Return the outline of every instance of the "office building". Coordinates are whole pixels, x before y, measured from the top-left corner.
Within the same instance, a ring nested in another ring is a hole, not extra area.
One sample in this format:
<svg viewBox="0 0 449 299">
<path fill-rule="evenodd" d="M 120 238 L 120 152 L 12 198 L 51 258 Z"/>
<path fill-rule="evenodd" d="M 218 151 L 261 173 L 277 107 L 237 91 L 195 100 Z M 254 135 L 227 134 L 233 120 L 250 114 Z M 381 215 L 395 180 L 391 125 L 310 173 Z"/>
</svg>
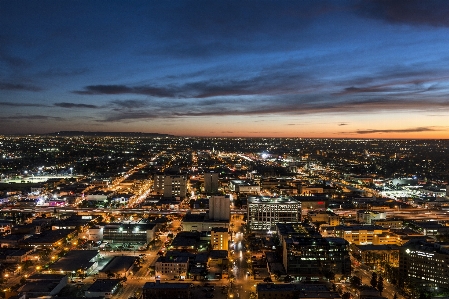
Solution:
<svg viewBox="0 0 449 299">
<path fill-rule="evenodd" d="M 399 253 L 399 282 L 402 287 L 406 286 L 416 288 L 426 289 L 432 291 L 449 287 L 449 248 L 438 243 L 430 243 L 420 239 L 415 239 L 408 242 L 401 247 Z"/>
<path fill-rule="evenodd" d="M 209 219 L 214 221 L 215 220 L 225 220 L 229 221 L 230 219 L 230 197 L 228 196 L 212 196 L 209 200 Z"/>
<path fill-rule="evenodd" d="M 219 179 L 218 173 L 212 172 L 208 172 L 210 173 L 204 173 L 204 183 L 205 193 L 217 193 L 218 191 L 218 177 Z"/>
<path fill-rule="evenodd" d="M 305 237 L 299 237 L 294 236 L 283 238 L 283 264 L 287 274 L 296 277 L 300 280 L 305 279 L 310 279 L 314 278 L 319 279 L 325 277 L 329 278 L 333 275 L 340 277 L 348 277 L 351 273 L 351 263 L 349 253 L 349 243 L 345 240 L 341 238 Z"/>
<path fill-rule="evenodd" d="M 186 175 L 170 175 L 162 173 L 158 173 L 154 175 L 154 193 L 161 195 L 165 198 L 177 197 L 182 198 L 186 197 L 187 189 L 187 179 Z"/>
<path fill-rule="evenodd" d="M 301 218 L 301 203 L 290 197 L 279 197 L 275 198 L 258 196 L 258 197 L 248 197 L 247 210 L 249 229 L 253 232 L 257 231 L 264 233 L 275 230 L 276 223 L 289 223 L 300 222 Z"/>
</svg>

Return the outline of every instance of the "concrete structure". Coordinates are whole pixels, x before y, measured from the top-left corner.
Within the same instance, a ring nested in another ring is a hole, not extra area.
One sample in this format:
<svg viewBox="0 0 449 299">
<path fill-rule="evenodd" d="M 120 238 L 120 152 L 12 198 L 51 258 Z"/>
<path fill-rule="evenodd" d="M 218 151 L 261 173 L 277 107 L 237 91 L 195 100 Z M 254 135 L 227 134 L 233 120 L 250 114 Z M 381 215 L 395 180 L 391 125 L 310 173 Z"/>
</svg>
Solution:
<svg viewBox="0 0 449 299">
<path fill-rule="evenodd" d="M 182 223 L 182 231 L 192 231 L 207 232 L 211 231 L 213 227 L 220 227 L 229 229 L 230 224 L 229 220 L 211 220 L 206 213 L 198 214 L 187 213 L 184 217 Z"/>
<path fill-rule="evenodd" d="M 229 183 L 229 189 L 233 192 L 234 192 L 242 194 L 255 194 L 255 195 L 260 193 L 260 185 L 251 180 L 231 180 Z"/>
<path fill-rule="evenodd" d="M 156 224 L 150 223 L 140 223 L 138 224 L 113 224 L 105 225 L 103 231 L 103 240 L 116 243 L 147 244 L 153 240 L 156 228 Z"/>
<path fill-rule="evenodd" d="M 205 193 L 217 193 L 218 191 L 218 185 L 219 187 L 218 180 L 219 176 L 218 173 L 212 172 L 208 172 L 210 173 L 204 173 L 204 185 Z"/>
<path fill-rule="evenodd" d="M 319 194 L 323 194 L 324 192 L 323 186 L 315 186 L 311 185 L 311 186 L 304 185 L 300 185 L 299 187 L 298 185 L 298 193 L 301 195 L 306 195 Z"/>
<path fill-rule="evenodd" d="M 18 263 L 16 264 L 21 263 L 31 258 L 28 257 L 33 253 L 34 249 L 30 249 L 30 248 L 26 249 L 14 248 L 1 248 L 0 251 L 0 264 Z"/>
<path fill-rule="evenodd" d="M 86 276 L 93 272 L 98 266 L 99 252 L 96 250 L 71 250 L 63 257 L 49 266 L 49 270 L 54 272 L 58 272 L 66 274 L 70 277 L 77 277 L 82 275 Z"/>
<path fill-rule="evenodd" d="M 155 271 L 156 279 L 183 279 L 187 278 L 188 269 L 189 263 L 189 258 L 185 256 L 171 257 L 167 258 L 162 256 L 157 259 L 155 266 Z"/>
<path fill-rule="evenodd" d="M 386 212 L 373 211 L 367 210 L 359 210 L 356 215 L 356 219 L 359 223 L 372 224 L 372 221 L 375 220 L 385 220 L 386 218 Z"/>
<path fill-rule="evenodd" d="M 384 233 L 389 233 L 389 228 L 384 228 L 380 226 L 370 225 L 365 225 L 343 226 L 339 225 L 339 226 L 334 227 L 334 234 L 335 236 L 343 238 L 349 242 L 350 244 L 363 245 L 373 244 L 374 236 L 377 235 L 381 235 Z"/>
<path fill-rule="evenodd" d="M 372 220 L 372 224 L 375 225 L 381 226 L 387 228 L 402 228 L 403 226 L 403 221 L 401 220 Z"/>
<path fill-rule="evenodd" d="M 115 256 L 112 260 L 111 259 L 107 265 L 102 268 L 99 272 L 100 277 L 104 278 L 108 278 L 108 274 L 113 274 L 117 277 L 124 277 L 128 276 L 137 260 L 137 257 L 129 256 Z"/>
<path fill-rule="evenodd" d="M 154 177 L 154 191 L 158 194 L 163 194 L 164 198 L 178 197 L 182 198 L 186 197 L 187 187 L 187 179 L 186 175 L 170 175 L 161 173 L 157 173 Z"/>
<path fill-rule="evenodd" d="M 191 299 L 192 297 L 191 292 L 191 288 L 190 283 L 160 283 L 160 280 L 156 280 L 156 282 L 146 282 L 143 287 L 142 292 L 142 299 L 170 299 L 174 298 L 179 299 Z"/>
<path fill-rule="evenodd" d="M 211 229 L 211 241 L 212 249 L 215 250 L 228 250 L 229 246 L 228 247 L 229 241 L 229 232 L 228 228 L 216 227 L 215 227 Z"/>
<path fill-rule="evenodd" d="M 412 240 L 402 246 L 399 252 L 399 282 L 401 286 L 405 286 L 417 288 L 422 288 L 434 291 L 449 286 L 449 272 L 446 270 L 449 269 L 449 247 L 436 243 L 431 243 L 421 240 Z"/>
<path fill-rule="evenodd" d="M 121 280 L 122 279 L 97 279 L 85 292 L 85 297 L 89 298 L 96 297 L 111 298 L 114 293 L 118 290 Z"/>
<path fill-rule="evenodd" d="M 214 220 L 225 220 L 229 221 L 230 219 L 230 197 L 228 196 L 212 196 L 209 200 L 209 219 Z"/>
<path fill-rule="evenodd" d="M 340 221 L 339 216 L 332 212 L 319 210 L 317 211 L 310 211 L 307 216 L 310 222 L 315 223 L 323 223 L 327 224 L 331 226 L 336 226 L 340 224 Z"/>
<path fill-rule="evenodd" d="M 345 240 L 341 238 L 305 237 L 284 237 L 282 246 L 283 248 L 283 264 L 287 274 L 297 277 L 299 280 L 306 279 L 319 279 L 333 275 L 340 277 L 349 277 L 351 273 L 351 263 L 349 253 L 349 243 Z"/>
<path fill-rule="evenodd" d="M 68 281 L 67 275 L 61 274 L 34 274 L 27 278 L 26 282 L 18 291 L 20 297 L 27 298 L 47 297 L 49 298 L 56 295 L 67 285 Z"/>
<path fill-rule="evenodd" d="M 293 196 L 292 198 L 296 200 L 301 203 L 301 205 L 302 211 L 307 213 L 310 210 L 325 210 L 328 208 L 329 204 L 329 200 L 327 197 L 323 196 Z"/>
<path fill-rule="evenodd" d="M 248 226 L 251 231 L 256 231 L 263 232 L 274 231 L 276 223 L 290 223 L 299 222 L 301 219 L 301 204 L 296 200 L 290 197 L 281 197 L 275 198 L 258 196 L 260 197 L 248 197 L 247 203 Z"/>
</svg>

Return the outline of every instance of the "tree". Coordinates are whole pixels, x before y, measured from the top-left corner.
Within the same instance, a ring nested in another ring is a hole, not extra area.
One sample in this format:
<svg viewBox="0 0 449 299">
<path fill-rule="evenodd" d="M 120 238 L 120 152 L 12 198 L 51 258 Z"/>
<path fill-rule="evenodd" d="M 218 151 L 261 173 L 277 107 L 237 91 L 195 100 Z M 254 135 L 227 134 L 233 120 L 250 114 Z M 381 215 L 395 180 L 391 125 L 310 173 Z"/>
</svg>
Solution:
<svg viewBox="0 0 449 299">
<path fill-rule="evenodd" d="M 351 293 L 347 292 L 346 292 L 340 297 L 343 299 L 350 299 L 351 297 Z"/>
<path fill-rule="evenodd" d="M 377 287 L 377 273 L 373 272 L 372 275 L 372 277 L 370 281 L 371 286 L 375 288 Z"/>
<path fill-rule="evenodd" d="M 350 284 L 355 287 L 356 287 L 360 286 L 362 282 L 361 283 L 361 279 L 357 276 L 352 276 L 350 279 Z"/>
<path fill-rule="evenodd" d="M 292 276 L 288 275 L 286 277 L 285 275 L 284 281 L 285 283 L 289 283 L 293 281 L 294 279 Z"/>
<path fill-rule="evenodd" d="M 381 276 L 379 276 L 377 282 L 377 288 L 380 294 L 382 294 L 382 292 L 384 288 L 383 281 L 383 277 Z"/>
</svg>

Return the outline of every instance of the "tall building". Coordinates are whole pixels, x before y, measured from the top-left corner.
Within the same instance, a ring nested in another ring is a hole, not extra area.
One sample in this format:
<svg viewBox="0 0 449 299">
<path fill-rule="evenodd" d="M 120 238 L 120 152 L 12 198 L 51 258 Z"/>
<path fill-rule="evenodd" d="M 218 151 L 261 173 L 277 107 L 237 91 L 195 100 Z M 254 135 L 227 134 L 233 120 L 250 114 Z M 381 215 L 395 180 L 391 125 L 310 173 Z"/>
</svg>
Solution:
<svg viewBox="0 0 449 299">
<path fill-rule="evenodd" d="M 218 227 L 213 227 L 211 230 L 211 241 L 212 249 L 215 250 L 228 250 L 229 236 L 229 232 L 228 228 Z"/>
<path fill-rule="evenodd" d="M 204 184 L 205 192 L 208 193 L 217 193 L 218 191 L 218 173 L 212 172 L 208 173 L 204 173 Z"/>
<path fill-rule="evenodd" d="M 209 200 L 209 219 L 212 220 L 225 220 L 229 221 L 230 219 L 230 197 L 228 196 L 212 196 Z"/>
<path fill-rule="evenodd" d="M 436 243 L 430 243 L 420 239 L 415 239 L 408 242 L 402 246 L 399 252 L 399 282 L 401 286 L 405 286 L 419 288 L 423 288 L 432 291 L 444 288 L 448 288 L 449 284 L 449 247 Z"/>
<path fill-rule="evenodd" d="M 302 279 L 329 277 L 333 275 L 341 277 L 348 277 L 351 273 L 351 263 L 349 253 L 349 243 L 345 240 L 341 238 L 305 237 L 301 237 L 292 236 L 283 239 L 283 264 L 287 274 L 294 276 L 301 280 Z"/>
<path fill-rule="evenodd" d="M 154 191 L 158 194 L 163 194 L 163 198 L 179 197 L 184 198 L 187 192 L 187 179 L 186 175 L 170 175 L 161 173 L 157 173 L 154 177 Z"/>
<path fill-rule="evenodd" d="M 276 223 L 289 223 L 300 222 L 301 218 L 301 203 L 290 197 L 281 197 L 275 198 L 259 196 L 257 197 L 249 197 L 247 201 L 247 211 L 249 228 L 252 232 L 257 231 L 263 232 L 274 231 Z"/>
</svg>

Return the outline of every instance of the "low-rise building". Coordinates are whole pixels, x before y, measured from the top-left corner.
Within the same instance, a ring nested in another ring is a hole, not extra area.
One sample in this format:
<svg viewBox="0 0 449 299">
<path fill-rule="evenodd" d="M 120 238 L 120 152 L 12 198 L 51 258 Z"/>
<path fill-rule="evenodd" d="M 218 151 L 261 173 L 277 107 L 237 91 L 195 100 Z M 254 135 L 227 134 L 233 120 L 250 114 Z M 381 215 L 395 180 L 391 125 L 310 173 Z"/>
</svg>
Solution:
<svg viewBox="0 0 449 299">
<path fill-rule="evenodd" d="M 372 221 L 375 220 L 385 220 L 386 218 L 386 212 L 373 211 L 369 210 L 359 210 L 356 215 L 356 219 L 359 223 L 372 224 Z"/>
<path fill-rule="evenodd" d="M 184 217 L 182 223 L 182 231 L 189 231 L 210 232 L 214 228 L 220 227 L 229 229 L 230 225 L 229 220 L 213 220 L 209 218 L 208 214 L 204 213 L 199 214 L 187 213 Z"/>
<path fill-rule="evenodd" d="M 233 192 L 239 193 L 242 194 L 259 194 L 260 192 L 260 185 L 251 180 L 231 180 L 229 183 L 229 189 Z"/>
<path fill-rule="evenodd" d="M 111 298 L 113 294 L 115 294 L 119 289 L 121 281 L 120 279 L 97 279 L 85 292 L 85 297 L 89 298 L 96 297 Z"/>
<path fill-rule="evenodd" d="M 156 228 L 156 224 L 152 223 L 140 223 L 136 224 L 113 224 L 105 225 L 103 231 L 103 240 L 116 243 L 130 243 L 147 244 L 153 240 Z"/>
<path fill-rule="evenodd" d="M 402 228 L 403 226 L 403 221 L 401 220 L 374 220 L 373 218 L 372 223 L 374 225 L 381 226 L 387 228 Z"/>
<path fill-rule="evenodd" d="M 93 272 L 98 266 L 98 262 L 99 254 L 97 250 L 71 250 L 63 257 L 49 266 L 49 271 L 60 272 L 68 275 L 71 277 L 86 276 Z"/>
<path fill-rule="evenodd" d="M 389 233 L 389 229 L 380 226 L 370 225 L 340 225 L 335 227 L 334 228 L 334 235 L 338 237 L 343 238 L 349 242 L 350 244 L 363 245 L 373 244 L 374 236 L 376 235 L 380 235 L 384 233 Z"/>
<path fill-rule="evenodd" d="M 28 298 L 47 297 L 51 297 L 56 295 L 67 285 L 68 281 L 67 275 L 61 274 L 34 274 L 27 278 L 26 282 L 23 286 L 19 288 L 18 292 L 20 297 Z"/>
<path fill-rule="evenodd" d="M 340 221 L 339 216 L 332 212 L 328 211 L 319 210 L 317 211 L 309 211 L 308 215 L 307 216 L 310 222 L 315 223 L 323 223 L 332 226 L 336 226 L 340 224 Z"/>
<path fill-rule="evenodd" d="M 227 251 L 229 247 L 228 245 L 229 241 L 229 230 L 226 228 L 219 227 L 215 227 L 211 229 L 211 241 L 212 249 L 215 250 L 225 250 Z"/>
<path fill-rule="evenodd" d="M 189 265 L 189 258 L 184 256 L 170 257 L 166 257 L 162 256 L 157 259 L 155 266 L 155 273 L 157 279 L 185 279 L 187 276 Z"/>
</svg>

